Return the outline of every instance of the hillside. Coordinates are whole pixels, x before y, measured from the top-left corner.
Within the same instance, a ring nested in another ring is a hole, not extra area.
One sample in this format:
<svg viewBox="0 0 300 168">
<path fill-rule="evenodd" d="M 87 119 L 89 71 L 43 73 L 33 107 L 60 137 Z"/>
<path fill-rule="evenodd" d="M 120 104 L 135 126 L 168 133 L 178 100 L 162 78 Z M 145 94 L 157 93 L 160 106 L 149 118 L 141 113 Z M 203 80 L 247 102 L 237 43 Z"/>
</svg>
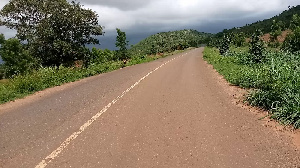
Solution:
<svg viewBox="0 0 300 168">
<path fill-rule="evenodd" d="M 154 35 L 152 35 L 133 46 L 130 50 L 130 52 L 134 55 L 141 55 L 148 54 L 148 55 L 167 52 L 171 52 L 175 50 L 179 50 L 184 49 L 190 47 L 196 47 L 202 44 L 207 42 L 208 37 L 212 35 L 208 33 L 199 32 L 195 30 L 180 30 L 178 31 L 174 31 L 158 33 Z"/>
<path fill-rule="evenodd" d="M 293 15 L 296 14 L 300 15 L 300 5 L 294 7 L 292 7 L 288 10 L 283 11 L 282 13 L 271 18 L 263 20 L 264 21 L 258 21 L 254 23 L 245 25 L 245 26 L 238 28 L 234 28 L 227 30 L 226 29 L 221 33 L 231 33 L 229 32 L 238 33 L 242 32 L 245 33 L 246 35 L 250 35 L 257 29 L 261 29 L 264 34 L 269 33 L 271 30 L 272 21 L 274 20 L 283 22 L 283 29 L 288 29 Z"/>
</svg>

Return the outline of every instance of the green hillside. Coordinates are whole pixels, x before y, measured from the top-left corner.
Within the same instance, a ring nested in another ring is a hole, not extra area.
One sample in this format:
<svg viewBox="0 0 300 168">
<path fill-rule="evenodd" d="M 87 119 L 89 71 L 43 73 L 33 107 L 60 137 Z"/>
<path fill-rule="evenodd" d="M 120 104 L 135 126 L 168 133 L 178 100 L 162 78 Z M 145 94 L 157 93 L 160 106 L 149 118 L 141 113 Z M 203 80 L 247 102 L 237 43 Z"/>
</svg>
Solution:
<svg viewBox="0 0 300 168">
<path fill-rule="evenodd" d="M 176 31 L 164 32 L 149 36 L 149 37 L 141 41 L 135 45 L 131 47 L 130 52 L 134 55 L 148 55 L 160 53 L 171 52 L 175 50 L 181 50 L 190 47 L 197 47 L 204 43 L 206 43 L 208 38 L 212 35 L 211 34 L 195 31 L 197 30 L 178 30 L 180 31 Z"/>
<path fill-rule="evenodd" d="M 300 15 L 300 5 L 294 7 L 292 7 L 288 10 L 283 11 L 282 13 L 271 18 L 263 20 L 264 21 L 258 21 L 254 23 L 245 25 L 245 26 L 238 28 L 234 28 L 227 30 L 225 29 L 222 33 L 218 34 L 220 35 L 224 33 L 232 33 L 230 32 L 236 33 L 240 33 L 242 32 L 246 34 L 247 35 L 252 35 L 255 31 L 256 29 L 260 29 L 263 33 L 267 33 L 271 32 L 271 28 L 273 20 L 275 20 L 278 22 L 282 22 L 283 29 L 288 29 L 291 21 L 294 14 L 296 14 Z"/>
</svg>

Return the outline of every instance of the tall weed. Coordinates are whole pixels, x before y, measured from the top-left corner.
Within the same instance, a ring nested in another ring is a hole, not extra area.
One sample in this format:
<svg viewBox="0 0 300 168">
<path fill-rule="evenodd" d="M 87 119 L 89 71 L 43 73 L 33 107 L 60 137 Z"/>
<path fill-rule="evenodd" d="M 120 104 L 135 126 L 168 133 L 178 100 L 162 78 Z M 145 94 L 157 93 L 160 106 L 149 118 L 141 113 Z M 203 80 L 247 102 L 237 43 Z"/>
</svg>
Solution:
<svg viewBox="0 0 300 168">
<path fill-rule="evenodd" d="M 264 53 L 265 62 L 261 63 L 257 63 L 251 59 L 249 54 L 245 51 L 234 52 L 230 53 L 225 57 L 220 56 L 217 50 L 213 48 L 206 48 L 204 52 L 204 58 L 210 63 L 214 65 L 214 68 L 218 70 L 230 83 L 246 88 L 253 88 L 256 90 L 249 94 L 247 100 L 252 105 L 259 106 L 268 110 L 272 113 L 272 117 L 287 125 L 294 125 L 295 128 L 300 128 L 300 55 L 277 51 L 269 51 Z"/>
</svg>

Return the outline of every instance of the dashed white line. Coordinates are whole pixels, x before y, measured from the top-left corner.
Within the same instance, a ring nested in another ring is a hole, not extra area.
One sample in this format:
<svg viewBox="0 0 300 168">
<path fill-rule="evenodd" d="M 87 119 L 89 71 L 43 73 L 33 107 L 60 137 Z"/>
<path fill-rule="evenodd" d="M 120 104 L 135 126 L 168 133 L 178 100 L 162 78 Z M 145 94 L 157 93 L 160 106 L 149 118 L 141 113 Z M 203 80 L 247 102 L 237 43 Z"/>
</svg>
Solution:
<svg viewBox="0 0 300 168">
<path fill-rule="evenodd" d="M 131 86 L 120 95 L 107 105 L 100 111 L 89 120 L 81 126 L 77 132 L 75 132 L 71 135 L 55 150 L 49 155 L 40 162 L 35 168 L 44 168 L 60 154 L 70 143 L 74 140 L 83 132 L 95 121 L 104 113 L 114 104 L 119 100 L 132 89 L 136 86 L 142 81 L 150 75 L 170 62 L 175 60 L 176 59 L 185 55 L 187 55 L 187 53 L 186 53 L 182 55 L 174 58 L 168 61 L 151 71 L 146 75 L 141 78 L 141 79 Z"/>
</svg>

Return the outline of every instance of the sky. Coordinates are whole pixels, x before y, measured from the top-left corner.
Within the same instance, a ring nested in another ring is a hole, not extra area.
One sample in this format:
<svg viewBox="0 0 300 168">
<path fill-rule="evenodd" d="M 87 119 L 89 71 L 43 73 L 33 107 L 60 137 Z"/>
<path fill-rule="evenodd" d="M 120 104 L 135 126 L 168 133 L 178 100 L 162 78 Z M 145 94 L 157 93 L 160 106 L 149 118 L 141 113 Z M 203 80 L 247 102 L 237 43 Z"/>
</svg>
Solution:
<svg viewBox="0 0 300 168">
<path fill-rule="evenodd" d="M 123 31 L 125 31 L 130 44 L 135 44 L 150 35 L 161 32 L 185 29 L 194 29 L 201 32 L 216 33 L 229 28 L 243 26 L 259 20 L 267 19 L 279 14 L 283 11 L 288 9 L 288 6 L 293 6 L 300 5 L 300 0 L 76 0 L 86 7 L 95 11 L 99 16 L 99 24 L 105 27 L 105 32 L 104 36 L 99 37 L 101 45 L 98 47 L 103 48 L 115 49 L 114 46 L 116 35 L 116 28 L 119 28 Z M 8 37 L 13 37 L 16 32 L 0 27 L 0 32 L 4 33 Z M 1 8 L 10 0 L 0 0 L 0 8 Z"/>
</svg>

